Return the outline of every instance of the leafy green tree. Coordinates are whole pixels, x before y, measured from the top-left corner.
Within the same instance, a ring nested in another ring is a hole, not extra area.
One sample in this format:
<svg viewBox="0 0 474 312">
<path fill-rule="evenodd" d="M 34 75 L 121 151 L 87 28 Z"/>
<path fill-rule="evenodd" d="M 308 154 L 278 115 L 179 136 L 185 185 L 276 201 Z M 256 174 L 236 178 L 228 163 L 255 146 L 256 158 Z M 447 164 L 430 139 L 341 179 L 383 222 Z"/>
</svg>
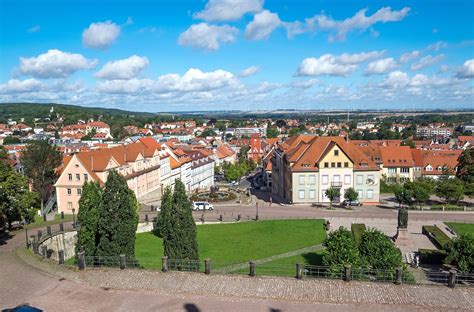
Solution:
<svg viewBox="0 0 474 312">
<path fill-rule="evenodd" d="M 474 272 L 474 233 L 465 233 L 460 236 L 456 238 L 449 244 L 447 249 L 448 253 L 447 262 L 452 263 L 458 267 L 460 271 L 468 273 L 469 272 Z"/>
<path fill-rule="evenodd" d="M 474 183 L 474 148 L 470 148 L 462 152 L 458 159 L 458 164 L 456 174 L 457 178 L 461 180 L 466 183 Z"/>
<path fill-rule="evenodd" d="M 135 237 L 138 221 L 137 208 L 137 201 L 135 195 L 132 190 L 128 188 L 126 180 L 115 171 L 110 171 L 106 180 L 103 198 L 103 208 L 99 210 L 98 232 L 100 237 L 96 252 L 96 256 L 107 257 L 116 257 L 123 254 L 130 257 L 134 257 Z"/>
<path fill-rule="evenodd" d="M 267 138 L 274 138 L 278 137 L 279 133 L 278 129 L 274 128 L 268 128 L 267 131 Z"/>
<path fill-rule="evenodd" d="M 100 239 L 98 230 L 99 214 L 101 212 L 103 203 L 103 191 L 98 182 L 84 182 L 82 189 L 82 194 L 79 203 L 79 209 L 77 219 L 80 225 L 78 233 L 78 239 L 76 245 L 76 254 L 83 246 L 86 256 L 96 256 L 96 249 Z"/>
<path fill-rule="evenodd" d="M 358 193 L 353 187 L 347 189 L 344 195 L 344 197 L 347 201 L 354 202 L 358 199 Z"/>
<path fill-rule="evenodd" d="M 461 180 L 454 178 L 449 178 L 441 177 L 437 182 L 435 190 L 436 195 L 444 199 L 448 203 L 452 203 L 456 204 L 463 198 L 464 194 L 464 186 Z"/>
<path fill-rule="evenodd" d="M 165 192 L 162 201 L 159 223 L 160 233 L 163 238 L 164 254 L 171 259 L 194 260 L 199 260 L 198 250 L 196 225 L 192 216 L 192 205 L 186 194 L 184 185 L 180 180 L 176 180 L 173 195 L 169 187 Z"/>
<path fill-rule="evenodd" d="M 298 127 L 294 128 L 291 128 L 289 132 L 289 137 L 295 136 L 301 133 L 301 129 Z"/>
<path fill-rule="evenodd" d="M 21 143 L 21 141 L 19 137 L 15 136 L 8 136 L 4 138 L 3 143 L 4 145 L 19 144 Z"/>
<path fill-rule="evenodd" d="M 411 187 L 403 185 L 397 185 L 393 187 L 395 197 L 400 206 L 402 204 L 410 205 L 413 203 L 413 199 L 414 193 L 413 195 L 413 190 Z"/>
<path fill-rule="evenodd" d="M 399 249 L 387 238 L 385 234 L 378 230 L 373 228 L 365 231 L 362 235 L 362 240 L 359 249 L 364 262 L 368 264 L 372 269 L 392 270 L 402 265 L 402 258 Z"/>
<path fill-rule="evenodd" d="M 286 126 L 286 124 L 287 124 L 285 120 L 280 119 L 275 122 L 276 126 L 280 128 Z"/>
<path fill-rule="evenodd" d="M 217 135 L 215 131 L 214 130 L 210 128 L 206 128 L 199 136 L 200 137 L 206 137 L 215 136 Z"/>
<path fill-rule="evenodd" d="M 330 201 L 330 208 L 332 208 L 334 200 L 338 197 L 340 196 L 340 189 L 330 186 L 325 192 L 326 198 L 327 196 Z"/>
<path fill-rule="evenodd" d="M 349 264 L 355 267 L 359 267 L 361 264 L 361 259 L 359 251 L 356 243 L 353 237 L 352 233 L 343 227 L 340 228 L 330 233 L 326 239 L 323 244 L 326 248 L 326 252 L 323 257 L 323 264 L 330 267 L 333 269 L 341 268 L 343 265 Z"/>
<path fill-rule="evenodd" d="M 28 179 L 12 170 L 12 169 L 5 166 L 0 166 L 0 190 L 0 217 L 1 223 L 6 223 L 10 230 L 13 222 L 20 221 L 33 222 L 36 211 L 36 207 L 38 199 L 37 193 L 29 191 Z"/>
<path fill-rule="evenodd" d="M 246 161 L 247 157 L 247 154 L 250 149 L 250 146 L 246 145 L 243 145 L 239 150 L 238 154 L 239 162 L 243 162 Z"/>
<path fill-rule="evenodd" d="M 409 184 L 412 187 L 413 197 L 414 202 L 418 204 L 421 210 L 422 204 L 426 203 L 429 199 L 430 197 L 430 193 L 428 188 L 422 183 L 416 181 Z"/>
<path fill-rule="evenodd" d="M 57 177 L 56 168 L 61 164 L 62 156 L 58 149 L 54 146 L 49 144 L 47 140 L 40 140 L 36 141 L 32 141 L 26 145 L 21 161 L 24 168 L 24 173 L 32 182 L 33 189 L 39 193 L 41 210 L 51 188 Z"/>
</svg>

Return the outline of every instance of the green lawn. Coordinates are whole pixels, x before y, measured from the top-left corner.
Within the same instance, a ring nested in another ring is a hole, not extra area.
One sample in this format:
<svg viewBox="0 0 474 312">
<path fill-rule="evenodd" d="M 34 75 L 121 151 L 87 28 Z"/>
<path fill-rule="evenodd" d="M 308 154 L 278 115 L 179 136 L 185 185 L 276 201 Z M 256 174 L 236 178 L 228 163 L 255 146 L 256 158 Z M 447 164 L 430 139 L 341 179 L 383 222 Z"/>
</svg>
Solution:
<svg viewBox="0 0 474 312">
<path fill-rule="evenodd" d="M 455 231 L 457 235 L 460 235 L 464 233 L 469 233 L 474 234 L 474 224 L 472 223 L 459 223 L 449 222 L 445 222 L 445 224 L 449 226 L 451 229 Z"/>
<path fill-rule="evenodd" d="M 282 220 L 221 224 L 197 225 L 198 235 L 199 254 L 201 260 L 208 258 L 212 259 L 212 267 L 217 268 L 236 263 L 240 263 L 284 253 L 289 251 L 322 243 L 326 237 L 326 233 L 323 227 L 324 220 Z M 151 233 L 136 234 L 136 242 L 135 251 L 136 257 L 145 268 L 161 268 L 161 258 L 163 254 L 162 239 L 155 236 Z"/>
</svg>

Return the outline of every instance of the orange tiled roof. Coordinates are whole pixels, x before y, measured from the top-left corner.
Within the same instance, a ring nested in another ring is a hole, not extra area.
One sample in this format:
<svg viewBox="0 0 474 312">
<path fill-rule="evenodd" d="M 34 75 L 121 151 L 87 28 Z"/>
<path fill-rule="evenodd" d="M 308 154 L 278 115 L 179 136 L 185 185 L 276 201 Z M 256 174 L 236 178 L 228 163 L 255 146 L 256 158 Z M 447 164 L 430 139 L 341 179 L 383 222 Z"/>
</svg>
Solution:
<svg viewBox="0 0 474 312">
<path fill-rule="evenodd" d="M 434 151 L 428 150 L 430 151 L 423 151 L 423 167 L 422 174 L 427 175 L 439 175 L 443 174 L 443 169 L 446 169 L 449 173 L 454 174 L 455 170 L 454 170 L 457 166 L 458 162 L 458 158 L 461 151 L 457 153 L 447 153 L 445 152 L 439 153 L 439 151 Z M 434 169 L 431 171 L 425 170 L 428 165 L 429 165 Z"/>
<path fill-rule="evenodd" d="M 216 148 L 216 156 L 220 159 L 221 159 L 232 156 L 236 153 L 235 152 L 230 146 L 226 144 L 222 144 Z"/>
<path fill-rule="evenodd" d="M 413 167 L 415 163 L 414 162 L 410 147 L 406 146 L 396 146 L 398 147 L 390 146 L 385 146 L 380 148 L 382 160 L 384 167 Z"/>
</svg>

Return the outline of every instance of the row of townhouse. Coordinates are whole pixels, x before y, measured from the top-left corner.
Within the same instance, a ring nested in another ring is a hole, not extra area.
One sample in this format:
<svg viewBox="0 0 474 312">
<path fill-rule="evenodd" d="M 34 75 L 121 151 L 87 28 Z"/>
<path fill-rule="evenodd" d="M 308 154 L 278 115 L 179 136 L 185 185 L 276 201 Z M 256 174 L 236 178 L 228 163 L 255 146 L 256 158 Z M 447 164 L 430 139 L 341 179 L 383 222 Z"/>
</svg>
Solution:
<svg viewBox="0 0 474 312">
<path fill-rule="evenodd" d="M 341 196 L 335 201 L 342 201 L 347 188 L 353 188 L 358 192 L 360 201 L 364 203 L 374 203 L 379 202 L 379 184 L 381 172 L 380 168 L 353 144 L 340 137 L 324 137 L 303 135 L 293 137 L 282 143 L 277 144 L 271 159 L 272 194 L 290 203 L 326 203 L 330 201 L 324 192 L 331 187 L 338 188 Z"/>
<path fill-rule="evenodd" d="M 128 186 L 135 194 L 139 200 L 148 196 L 159 198 L 166 187 L 173 187 L 177 179 L 181 179 L 189 192 L 199 189 L 206 189 L 214 184 L 214 159 L 209 155 L 205 155 L 199 151 L 178 158 L 167 145 L 158 143 L 152 137 L 144 137 L 134 143 L 109 148 L 105 148 L 76 153 L 70 156 L 65 156 L 59 177 L 55 185 L 58 210 L 59 212 L 72 213 L 72 209 L 78 210 L 78 203 L 81 196 L 83 184 L 88 181 L 95 181 L 104 185 L 111 170 L 115 170 L 125 178 Z"/>
</svg>

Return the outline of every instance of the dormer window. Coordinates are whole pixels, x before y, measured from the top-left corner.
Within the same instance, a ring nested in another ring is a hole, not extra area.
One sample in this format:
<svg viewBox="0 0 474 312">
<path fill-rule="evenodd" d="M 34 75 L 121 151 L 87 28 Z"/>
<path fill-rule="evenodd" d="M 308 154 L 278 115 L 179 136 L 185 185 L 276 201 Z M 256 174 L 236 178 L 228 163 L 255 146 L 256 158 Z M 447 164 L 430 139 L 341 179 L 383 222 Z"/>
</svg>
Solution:
<svg viewBox="0 0 474 312">
<path fill-rule="evenodd" d="M 339 150 L 335 149 L 334 152 L 334 156 L 338 156 L 339 154 Z"/>
</svg>

